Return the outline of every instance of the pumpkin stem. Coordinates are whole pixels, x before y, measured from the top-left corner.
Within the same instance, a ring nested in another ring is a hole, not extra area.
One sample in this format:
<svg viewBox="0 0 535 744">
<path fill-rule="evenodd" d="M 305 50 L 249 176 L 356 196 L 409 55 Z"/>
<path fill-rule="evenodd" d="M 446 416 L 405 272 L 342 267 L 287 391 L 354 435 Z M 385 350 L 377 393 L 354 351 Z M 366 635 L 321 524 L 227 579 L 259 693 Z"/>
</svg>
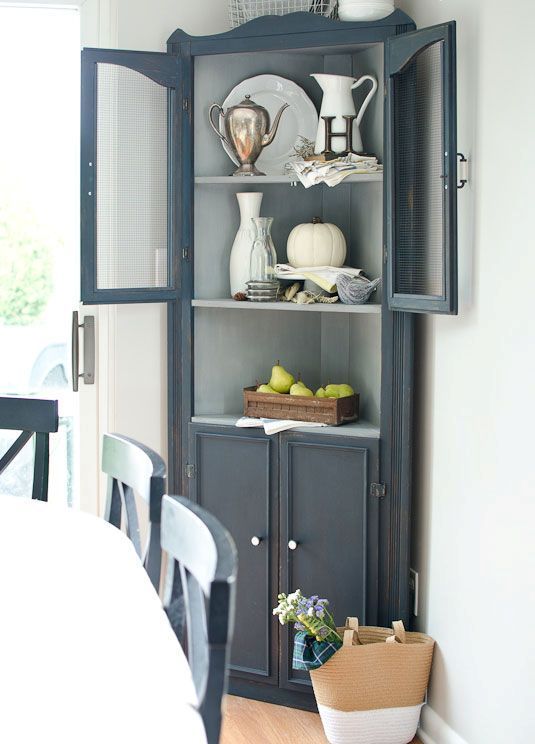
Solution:
<svg viewBox="0 0 535 744">
<path fill-rule="evenodd" d="M 312 224 L 321 224 L 322 222 L 322 218 L 317 216 L 312 218 Z"/>
</svg>

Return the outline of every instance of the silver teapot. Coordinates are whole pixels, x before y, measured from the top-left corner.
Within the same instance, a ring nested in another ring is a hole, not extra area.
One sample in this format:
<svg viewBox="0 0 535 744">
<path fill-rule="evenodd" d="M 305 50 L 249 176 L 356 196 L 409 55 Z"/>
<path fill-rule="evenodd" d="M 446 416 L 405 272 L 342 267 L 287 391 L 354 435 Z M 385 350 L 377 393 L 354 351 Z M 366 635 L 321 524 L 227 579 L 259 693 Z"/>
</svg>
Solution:
<svg viewBox="0 0 535 744">
<path fill-rule="evenodd" d="M 265 175 L 254 166 L 263 148 L 271 144 L 276 134 L 281 116 L 284 110 L 289 104 L 285 103 L 276 114 L 271 130 L 269 113 L 263 106 L 256 104 L 250 99 L 250 95 L 246 95 L 244 99 L 239 104 L 229 107 L 225 113 L 219 104 L 213 103 L 209 110 L 209 122 L 216 133 L 231 150 L 240 164 L 239 168 L 232 174 L 236 176 L 252 176 Z M 213 118 L 213 111 L 218 111 L 223 120 L 226 136 L 221 133 Z"/>
</svg>

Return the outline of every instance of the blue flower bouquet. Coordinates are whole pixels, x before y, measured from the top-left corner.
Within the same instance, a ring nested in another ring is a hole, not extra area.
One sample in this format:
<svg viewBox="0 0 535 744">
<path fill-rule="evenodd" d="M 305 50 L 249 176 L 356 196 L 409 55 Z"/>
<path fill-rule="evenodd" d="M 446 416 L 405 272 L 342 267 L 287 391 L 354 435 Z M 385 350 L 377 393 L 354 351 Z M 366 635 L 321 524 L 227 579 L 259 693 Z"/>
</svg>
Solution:
<svg viewBox="0 0 535 744">
<path fill-rule="evenodd" d="M 278 594 L 279 605 L 273 609 L 273 614 L 278 617 L 281 625 L 293 623 L 296 631 L 294 640 L 293 661 L 293 670 L 309 670 L 320 668 L 342 645 L 342 640 L 336 629 L 334 619 L 328 609 L 329 603 L 327 599 L 320 599 L 318 595 L 307 597 L 298 589 L 290 594 Z"/>
</svg>

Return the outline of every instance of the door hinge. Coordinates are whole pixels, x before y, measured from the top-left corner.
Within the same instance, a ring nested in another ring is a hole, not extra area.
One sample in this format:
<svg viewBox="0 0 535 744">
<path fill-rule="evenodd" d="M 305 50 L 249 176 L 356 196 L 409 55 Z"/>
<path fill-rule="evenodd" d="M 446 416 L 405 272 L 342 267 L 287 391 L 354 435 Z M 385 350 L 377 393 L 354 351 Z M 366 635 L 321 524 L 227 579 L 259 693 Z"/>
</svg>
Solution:
<svg viewBox="0 0 535 744">
<path fill-rule="evenodd" d="M 188 246 L 184 246 L 182 250 L 182 256 L 184 260 L 189 261 L 190 255 L 190 251 Z"/>
<path fill-rule="evenodd" d="M 190 479 L 194 478 L 196 473 L 196 469 L 194 465 L 192 464 L 186 464 L 184 469 L 186 477 Z"/>
<path fill-rule="evenodd" d="M 384 265 L 386 265 L 388 260 L 388 253 L 386 245 L 384 245 L 383 248 L 383 261 Z"/>
<path fill-rule="evenodd" d="M 386 485 L 383 483 L 370 483 L 370 496 L 373 498 L 384 498 L 386 494 Z"/>
<path fill-rule="evenodd" d="M 183 97 L 183 110 L 187 112 L 188 110 L 189 112 L 189 98 L 185 97 L 184 99 Z"/>
</svg>

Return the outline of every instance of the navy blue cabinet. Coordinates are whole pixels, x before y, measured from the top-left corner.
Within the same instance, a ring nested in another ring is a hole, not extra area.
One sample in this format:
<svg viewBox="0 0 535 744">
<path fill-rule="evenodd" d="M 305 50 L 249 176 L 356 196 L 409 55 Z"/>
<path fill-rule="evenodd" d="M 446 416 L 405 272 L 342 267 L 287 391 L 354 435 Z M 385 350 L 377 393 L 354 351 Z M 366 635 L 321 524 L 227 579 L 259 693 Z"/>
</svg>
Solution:
<svg viewBox="0 0 535 744">
<path fill-rule="evenodd" d="M 414 312 L 457 313 L 456 120 L 455 23 L 419 30 L 408 16 L 398 10 L 385 19 L 369 23 L 342 23 L 306 13 L 260 18 L 224 34 L 195 38 L 178 29 L 168 39 L 167 54 L 94 49 L 82 51 L 82 301 L 91 303 L 160 302 L 167 303 L 169 476 L 171 491 L 187 493 L 217 515 L 235 536 L 240 560 L 236 637 L 232 653 L 232 692 L 305 708 L 312 705 L 307 679 L 290 670 L 288 634 L 269 617 L 279 589 L 324 593 L 330 598 L 341 621 L 350 613 L 369 623 L 388 624 L 394 619 L 409 621 L 409 573 L 413 440 L 414 370 Z M 322 94 L 311 75 L 320 71 L 355 76 L 372 73 L 380 86 L 362 121 L 363 145 L 384 163 L 384 176 L 349 180 L 335 187 L 293 188 L 285 177 L 228 178 L 233 166 L 208 123 L 208 111 L 244 79 L 267 72 L 293 79 L 319 108 Z M 316 216 L 339 225 L 348 241 L 348 263 L 382 279 L 382 290 L 368 306 L 256 307 L 230 299 L 228 256 L 239 223 L 236 194 L 241 190 L 263 192 L 262 215 L 274 217 L 273 232 L 279 260 L 284 262 L 286 241 L 291 228 Z M 267 377 L 277 358 L 314 388 L 329 382 L 350 382 L 361 394 L 361 422 L 337 428 L 287 433 L 270 438 L 257 431 L 234 426 L 242 410 L 241 389 Z"/>
</svg>

